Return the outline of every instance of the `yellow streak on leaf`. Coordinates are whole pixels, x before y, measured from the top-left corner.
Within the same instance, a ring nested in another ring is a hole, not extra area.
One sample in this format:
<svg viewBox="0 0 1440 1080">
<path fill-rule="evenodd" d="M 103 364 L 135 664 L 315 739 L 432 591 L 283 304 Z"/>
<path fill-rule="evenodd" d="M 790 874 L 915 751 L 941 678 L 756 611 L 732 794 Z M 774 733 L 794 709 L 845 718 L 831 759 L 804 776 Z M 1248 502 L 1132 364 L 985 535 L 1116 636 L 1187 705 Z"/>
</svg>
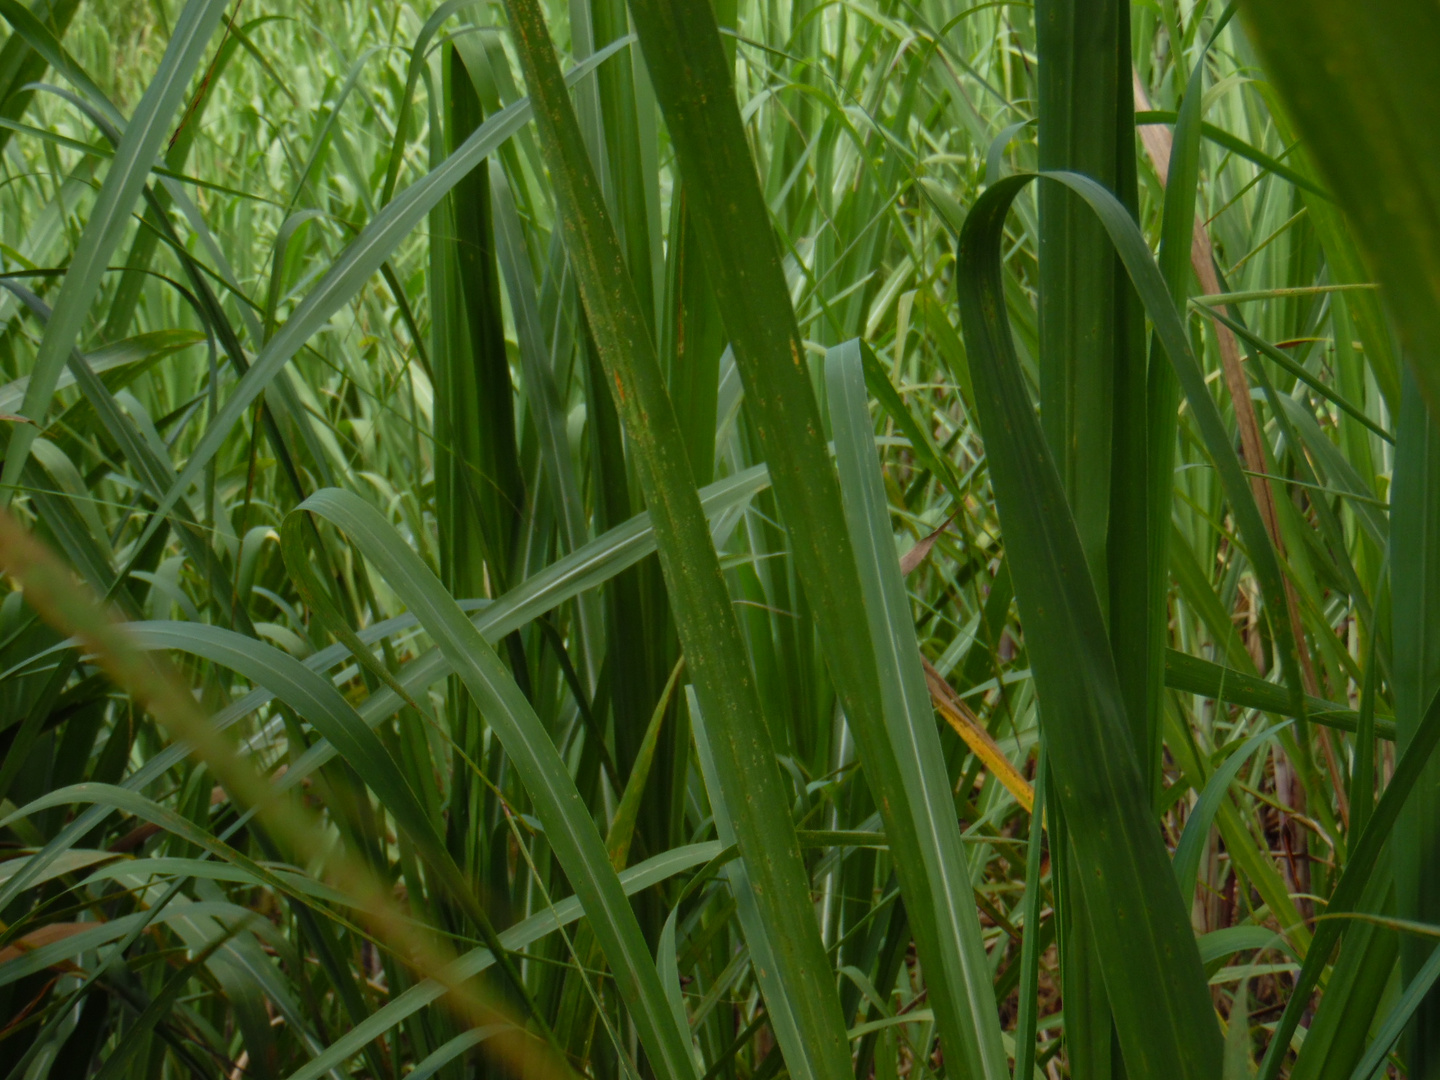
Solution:
<svg viewBox="0 0 1440 1080">
<path fill-rule="evenodd" d="M 922 658 L 932 702 L 948 723 L 982 761 L 987 769 L 1010 791 L 1027 812 L 1033 812 L 1034 800 L 1034 788 L 1009 760 L 965 702 L 957 696 L 943 677 L 928 661 Z"/>
</svg>

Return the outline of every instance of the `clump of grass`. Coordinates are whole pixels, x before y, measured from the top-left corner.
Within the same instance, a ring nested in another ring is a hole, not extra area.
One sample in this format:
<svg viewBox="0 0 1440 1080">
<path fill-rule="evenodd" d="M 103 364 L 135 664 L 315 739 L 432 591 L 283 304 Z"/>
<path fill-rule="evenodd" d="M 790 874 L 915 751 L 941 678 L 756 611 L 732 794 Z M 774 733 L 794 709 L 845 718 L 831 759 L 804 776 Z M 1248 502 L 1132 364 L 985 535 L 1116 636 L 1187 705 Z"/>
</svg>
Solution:
<svg viewBox="0 0 1440 1080">
<path fill-rule="evenodd" d="M 603 1077 L 1227 1076 L 1429 1075 L 1434 1062 L 1431 753 L 1440 736 L 1428 598 L 1434 569 L 1431 266 L 1425 50 L 1440 34 L 1419 3 L 1382 27 L 1328 1 L 1303 19 L 1267 0 L 1233 11 L 1041 2 L 1031 7 L 594 0 L 586 5 L 172 0 L 106 11 L 69 0 L 0 0 L 0 423 L 6 428 L 0 536 L 0 1060 L 7 1076 L 462 1076 L 530 1071 Z M 1398 132 L 1384 102 L 1417 103 Z M 1394 198 L 1369 198 L 1372 166 Z"/>
</svg>

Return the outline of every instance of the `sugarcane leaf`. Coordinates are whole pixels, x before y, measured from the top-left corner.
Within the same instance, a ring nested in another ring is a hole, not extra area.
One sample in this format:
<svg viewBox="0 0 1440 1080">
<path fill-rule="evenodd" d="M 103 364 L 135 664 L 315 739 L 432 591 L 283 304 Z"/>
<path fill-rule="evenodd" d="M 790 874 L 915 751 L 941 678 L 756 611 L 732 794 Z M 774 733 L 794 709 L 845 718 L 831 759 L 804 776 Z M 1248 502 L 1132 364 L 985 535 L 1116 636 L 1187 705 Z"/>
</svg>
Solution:
<svg viewBox="0 0 1440 1080">
<path fill-rule="evenodd" d="M 1057 472 L 1020 373 L 1004 311 L 999 249 L 1008 204 L 1032 177 L 1018 176 L 999 182 L 972 206 L 958 249 L 957 276 L 962 321 L 995 494 L 1036 686 L 1056 788 L 1068 825 L 1093 933 L 1127 1069 L 1146 1075 L 1213 1077 L 1220 1069 L 1221 1044 L 1187 914 L 1168 867 L 1167 854 L 1150 821 L 1148 794 L 1126 724 L 1124 706 L 1095 590 Z M 1166 307 L 1170 301 L 1147 250 L 1144 257 Z"/>
<path fill-rule="evenodd" d="M 966 1059 L 980 1062 L 987 1073 L 1004 1071 L 1005 1061 L 992 1006 L 991 976 L 982 941 L 978 914 L 970 894 L 970 872 L 955 819 L 949 784 L 937 765 L 943 756 L 894 541 L 866 398 L 866 375 L 861 342 L 853 341 L 832 349 L 825 360 L 828 392 L 842 495 L 855 553 L 884 702 L 886 725 L 920 834 L 929 841 L 919 846 L 936 911 L 941 917 L 940 940 L 948 987 L 962 993 L 969 1020 Z"/>
</svg>

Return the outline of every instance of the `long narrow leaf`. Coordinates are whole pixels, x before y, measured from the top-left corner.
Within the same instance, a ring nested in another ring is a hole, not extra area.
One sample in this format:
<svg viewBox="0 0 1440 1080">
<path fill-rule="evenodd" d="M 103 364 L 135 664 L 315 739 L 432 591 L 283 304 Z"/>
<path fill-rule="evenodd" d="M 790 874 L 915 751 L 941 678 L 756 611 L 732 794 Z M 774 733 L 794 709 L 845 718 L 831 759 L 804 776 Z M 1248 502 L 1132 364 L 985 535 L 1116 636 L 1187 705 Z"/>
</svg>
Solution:
<svg viewBox="0 0 1440 1080">
<path fill-rule="evenodd" d="M 926 863 L 922 880 L 932 884 L 934 909 L 944 920 L 941 940 L 954 945 L 940 954 L 950 967 L 944 981 L 955 992 L 963 992 L 962 1006 L 968 1013 L 963 1052 L 970 1073 L 977 1076 L 1003 1075 L 1006 1067 L 977 910 L 970 896 L 970 871 L 955 818 L 952 797 L 943 772 L 924 763 L 938 764 L 943 755 L 895 549 L 883 484 L 876 462 L 860 342 L 851 342 L 831 350 L 825 363 L 840 482 L 879 670 L 887 726 L 892 741 L 904 750 L 895 755 L 924 842 L 919 850 Z"/>
<path fill-rule="evenodd" d="M 1150 820 L 1148 795 L 1124 720 L 1125 713 L 1097 599 L 1061 485 L 1019 371 L 1004 313 L 999 257 L 1006 209 L 1030 177 L 1015 177 L 996 185 L 972 207 L 960 240 L 958 270 L 961 312 L 996 495 L 1039 696 L 1057 792 L 1067 817 L 1094 934 L 1127 1070 L 1142 1075 L 1213 1077 L 1219 1073 L 1221 1045 L 1198 956 L 1163 845 Z"/>
</svg>

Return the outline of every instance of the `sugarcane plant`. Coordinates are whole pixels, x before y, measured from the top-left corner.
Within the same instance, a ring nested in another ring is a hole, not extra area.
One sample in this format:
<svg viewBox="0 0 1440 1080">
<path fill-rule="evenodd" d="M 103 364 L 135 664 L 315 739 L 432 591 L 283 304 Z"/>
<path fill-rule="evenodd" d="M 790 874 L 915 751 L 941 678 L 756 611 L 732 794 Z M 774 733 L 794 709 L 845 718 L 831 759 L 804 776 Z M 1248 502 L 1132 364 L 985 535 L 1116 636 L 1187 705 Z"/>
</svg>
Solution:
<svg viewBox="0 0 1440 1080">
<path fill-rule="evenodd" d="M 150 5 L 0 0 L 0 581 L 0 1076 L 751 1079 L 1440 1077 L 1440 859 L 1440 603 L 1440 85 L 1440 14 L 1431 3 L 1062 0 L 953 6 L 930 0 L 519 0 L 380 5 L 369 0 L 154 0 Z"/>
</svg>

